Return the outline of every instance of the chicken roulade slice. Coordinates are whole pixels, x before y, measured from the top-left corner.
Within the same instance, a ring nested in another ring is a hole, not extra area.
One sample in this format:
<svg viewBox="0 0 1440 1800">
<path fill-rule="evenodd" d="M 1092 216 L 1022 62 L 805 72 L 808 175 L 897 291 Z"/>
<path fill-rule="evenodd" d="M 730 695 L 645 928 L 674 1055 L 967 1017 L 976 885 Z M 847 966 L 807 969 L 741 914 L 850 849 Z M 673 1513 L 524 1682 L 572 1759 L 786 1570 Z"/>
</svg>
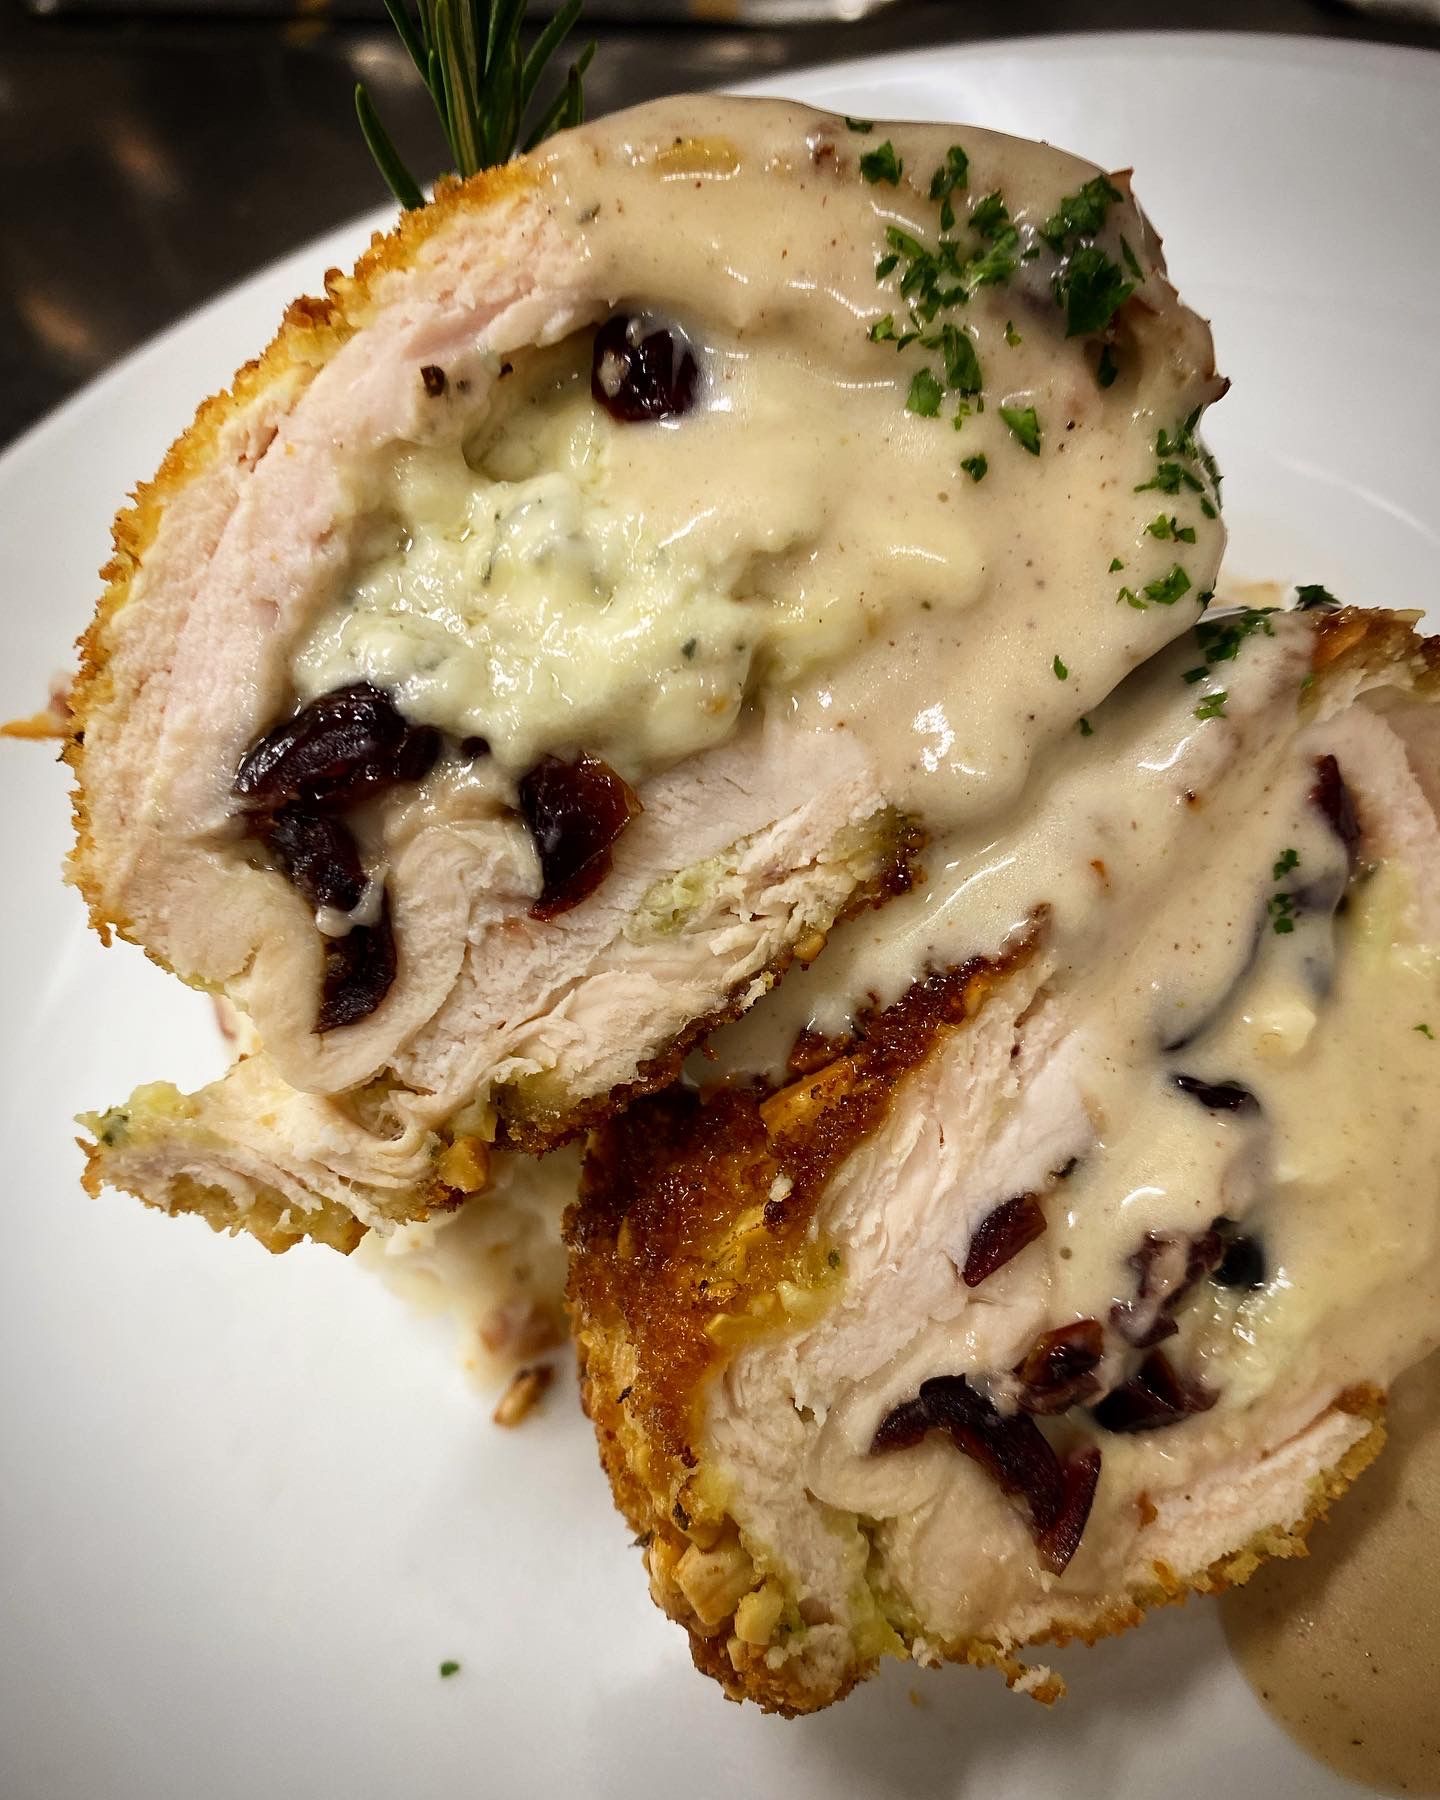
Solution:
<svg viewBox="0 0 1440 1800">
<path fill-rule="evenodd" d="M 100 929 L 121 931 L 189 982 L 230 996 L 257 1027 L 261 1053 L 202 1095 L 150 1088 L 100 1122 L 89 1175 L 281 1245 L 306 1232 L 334 1242 L 448 1202 L 456 1165 L 493 1140 L 538 1151 L 669 1076 L 702 1028 L 746 1008 L 843 916 L 906 885 L 919 833 L 1001 808 L 1022 788 L 1031 757 L 1197 616 L 1221 554 L 1218 475 L 1195 435 L 1201 409 L 1220 392 L 1208 329 L 1179 303 L 1127 181 L 1048 148 L 961 127 L 863 126 L 787 104 L 692 98 L 658 103 L 558 138 L 531 157 L 443 190 L 316 301 L 296 304 L 270 351 L 202 412 L 117 526 L 115 556 L 75 694 L 78 839 L 71 868 Z"/>
<path fill-rule="evenodd" d="M 1380 1448 L 1385 1386 L 1440 1339 L 1440 708 L 1440 646 L 1391 615 L 1320 611 L 1219 617 L 1135 675 L 1037 775 L 1012 826 L 952 842 L 941 892 L 888 909 L 888 963 L 858 920 L 802 979 L 818 986 L 801 1007 L 787 985 L 763 1034 L 746 1021 L 719 1035 L 720 1085 L 654 1096 L 597 1133 L 573 1215 L 571 1292 L 588 1404 L 619 1504 L 643 1538 L 654 1597 L 689 1630 L 696 1661 L 732 1694 L 787 1713 L 833 1702 L 888 1654 L 999 1665 L 1012 1683 L 1053 1699 L 1059 1680 L 1019 1661 L 1025 1644 L 1097 1638 L 1136 1622 L 1151 1604 L 1244 1578 L 1263 1556 L 1295 1554 L 1308 1524 Z"/>
</svg>

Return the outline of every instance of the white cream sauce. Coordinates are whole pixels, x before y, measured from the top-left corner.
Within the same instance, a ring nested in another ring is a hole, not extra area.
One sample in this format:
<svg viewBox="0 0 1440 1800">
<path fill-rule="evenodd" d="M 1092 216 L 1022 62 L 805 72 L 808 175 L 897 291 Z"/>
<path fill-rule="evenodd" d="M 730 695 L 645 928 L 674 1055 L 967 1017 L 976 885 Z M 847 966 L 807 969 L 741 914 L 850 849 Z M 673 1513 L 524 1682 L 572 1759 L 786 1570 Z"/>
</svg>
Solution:
<svg viewBox="0 0 1440 1800">
<path fill-rule="evenodd" d="M 863 136 L 828 117 L 783 104 L 691 98 L 638 109 L 556 142 L 541 175 L 598 317 L 616 309 L 672 322 L 693 344 L 701 372 L 696 409 L 672 421 L 618 424 L 590 398 L 588 330 L 550 350 L 506 353 L 439 443 L 396 446 L 352 475 L 357 520 L 350 578 L 298 649 L 294 675 L 303 698 L 363 676 L 394 690 L 411 717 L 489 740 L 503 769 L 519 774 L 544 750 L 590 749 L 637 781 L 727 736 L 745 708 L 784 708 L 823 739 L 837 729 L 861 735 L 895 801 L 937 831 L 995 809 L 1018 793 L 1032 756 L 1196 615 L 1195 599 L 1212 586 L 1223 540 L 1208 473 L 1187 449 L 1180 492 L 1134 491 L 1157 472 L 1156 444 L 1217 392 L 1208 333 L 1164 282 L 1157 240 L 1127 195 L 1111 204 L 1098 240 L 1119 267 L 1127 247 L 1144 276 L 1119 323 L 1114 386 L 1096 384 L 1097 341 L 1065 336 L 1066 315 L 1050 291 L 1058 260 L 1036 232 L 1096 171 L 1059 151 L 962 127 L 882 126 Z M 870 340 L 869 327 L 888 313 L 905 329 L 904 266 L 876 279 L 892 226 L 934 248 L 943 233 L 930 179 L 956 143 L 969 154 L 968 184 L 952 195 L 961 257 L 988 248 L 966 221 L 974 203 L 999 192 L 1016 227 L 1014 273 L 933 319 L 963 329 L 981 364 L 983 397 L 947 390 L 935 418 L 906 409 L 917 371 L 946 372 L 942 350 Z M 1180 566 L 1188 590 L 1169 605 L 1116 603 L 1122 585 L 1138 596 Z M 858 159 L 889 141 L 905 167 L 899 184 L 864 180 Z M 1000 406 L 1036 409 L 1041 453 L 1031 456 L 1001 418 Z M 1185 540 L 1151 534 L 1155 519 L 1174 519 Z"/>
</svg>

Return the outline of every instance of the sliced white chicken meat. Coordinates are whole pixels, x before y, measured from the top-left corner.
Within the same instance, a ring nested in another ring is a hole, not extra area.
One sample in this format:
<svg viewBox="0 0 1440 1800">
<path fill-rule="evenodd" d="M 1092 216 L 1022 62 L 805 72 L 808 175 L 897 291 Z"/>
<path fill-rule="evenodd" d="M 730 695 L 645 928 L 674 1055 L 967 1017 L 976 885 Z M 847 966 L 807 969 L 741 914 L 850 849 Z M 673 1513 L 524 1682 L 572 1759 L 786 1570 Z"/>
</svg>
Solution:
<svg viewBox="0 0 1440 1800">
<path fill-rule="evenodd" d="M 443 1195 L 435 1169 L 457 1136 L 541 1149 L 667 1076 L 704 1025 L 743 1010 L 842 917 L 905 886 L 918 835 L 995 813 L 1022 789 L 1032 757 L 1197 615 L 1221 554 L 1218 474 L 1195 434 L 1201 409 L 1220 392 L 1207 328 L 1180 304 L 1127 182 L 1047 147 L 953 126 L 872 129 L 780 103 L 690 99 L 657 103 L 566 135 L 507 168 L 447 187 L 315 302 L 299 302 L 266 356 L 202 412 L 118 526 L 110 587 L 87 639 L 75 701 L 78 840 L 71 867 L 99 926 L 131 937 L 186 980 L 232 998 L 259 1031 L 262 1066 L 146 1120 L 139 1100 L 101 1132 L 90 1176 L 283 1242 L 421 1215 Z"/>
<path fill-rule="evenodd" d="M 696 1660 L 733 1694 L 784 1711 L 807 1711 L 840 1697 L 886 1653 L 1000 1665 L 1011 1682 L 1049 1700 L 1059 1680 L 1021 1662 L 1024 1645 L 1115 1632 L 1160 1601 L 1244 1578 L 1263 1556 L 1295 1554 L 1310 1522 L 1380 1448 L 1386 1385 L 1440 1341 L 1440 837 L 1435 726 L 1440 647 L 1386 614 L 1243 612 L 1212 621 L 1132 678 L 1064 752 L 1041 763 L 1024 804 L 1001 833 L 956 836 L 928 912 L 897 902 L 914 963 L 868 964 L 874 993 L 903 990 L 834 1037 L 821 1032 L 863 994 L 868 926 L 846 927 L 813 970 L 810 1030 L 793 995 L 776 999 L 769 1042 L 746 1022 L 717 1038 L 721 1085 L 657 1096 L 598 1134 L 575 1215 L 572 1290 L 588 1400 L 619 1502 L 645 1539 L 653 1593 L 690 1631 Z"/>
</svg>

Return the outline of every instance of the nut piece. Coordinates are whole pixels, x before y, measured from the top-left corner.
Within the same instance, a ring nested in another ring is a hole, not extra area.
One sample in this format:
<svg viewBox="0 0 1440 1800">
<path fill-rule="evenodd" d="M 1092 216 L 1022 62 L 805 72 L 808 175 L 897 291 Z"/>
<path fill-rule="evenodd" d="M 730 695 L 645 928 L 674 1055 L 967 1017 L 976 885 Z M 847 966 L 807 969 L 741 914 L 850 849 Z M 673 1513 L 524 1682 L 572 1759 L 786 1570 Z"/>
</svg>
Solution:
<svg viewBox="0 0 1440 1800">
<path fill-rule="evenodd" d="M 784 1611 L 784 1597 L 779 1588 L 768 1580 L 762 1587 L 743 1596 L 735 1611 L 734 1632 L 743 1642 L 755 1646 L 762 1646 L 768 1643 Z"/>
<path fill-rule="evenodd" d="M 440 1180 L 449 1188 L 465 1194 L 472 1194 L 482 1191 L 488 1183 L 490 1164 L 490 1149 L 481 1139 L 471 1136 L 458 1137 L 437 1159 L 436 1168 Z"/>
<path fill-rule="evenodd" d="M 702 1625 L 713 1628 L 728 1617 L 755 1584 L 756 1572 L 749 1556 L 736 1539 L 732 1538 L 707 1551 L 692 1543 L 678 1562 L 674 1572 L 675 1581 Z"/>
<path fill-rule="evenodd" d="M 493 1414 L 493 1423 L 508 1428 L 518 1426 L 530 1414 L 553 1381 L 555 1369 L 548 1365 L 534 1365 L 517 1371 L 498 1403 Z"/>
</svg>

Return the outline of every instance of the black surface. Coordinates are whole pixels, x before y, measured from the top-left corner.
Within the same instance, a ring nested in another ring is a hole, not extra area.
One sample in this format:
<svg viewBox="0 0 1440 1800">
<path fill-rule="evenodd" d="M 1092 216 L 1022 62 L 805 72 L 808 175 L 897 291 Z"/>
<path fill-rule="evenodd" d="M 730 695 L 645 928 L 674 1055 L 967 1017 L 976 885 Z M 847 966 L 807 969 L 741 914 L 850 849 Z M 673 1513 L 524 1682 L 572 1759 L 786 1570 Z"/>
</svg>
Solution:
<svg viewBox="0 0 1440 1800">
<path fill-rule="evenodd" d="M 8 440 L 119 355 L 249 272 L 385 198 L 355 128 L 350 93 L 362 75 L 412 167 L 433 173 L 441 158 L 425 96 L 385 27 L 206 20 L 35 19 L 12 0 L 0 2 L 0 444 Z M 710 86 L 819 61 L 925 44 L 1092 29 L 1242 29 L 1307 33 L 1440 47 L 1440 30 L 1302 0 L 1186 0 L 1159 8 L 1150 0 L 914 0 L 856 24 L 745 31 L 719 27 L 599 28 L 600 48 L 587 88 L 592 113 L 682 88 Z M 1177 126 L 1203 139 L 1204 94 L 1176 94 Z"/>
</svg>

